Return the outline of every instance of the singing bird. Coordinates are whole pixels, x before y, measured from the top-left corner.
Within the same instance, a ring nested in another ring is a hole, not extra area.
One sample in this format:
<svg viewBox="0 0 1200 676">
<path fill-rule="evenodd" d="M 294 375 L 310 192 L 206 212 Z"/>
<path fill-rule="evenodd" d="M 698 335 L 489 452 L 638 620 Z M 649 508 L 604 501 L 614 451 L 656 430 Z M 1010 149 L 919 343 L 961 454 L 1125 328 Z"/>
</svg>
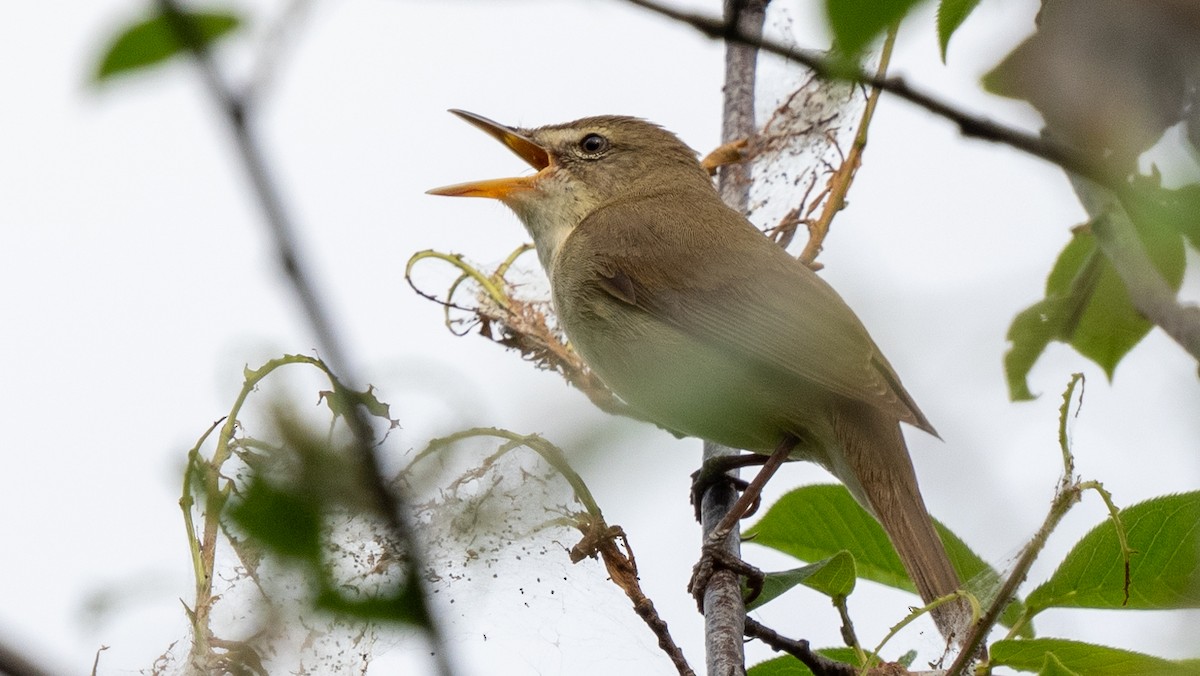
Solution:
<svg viewBox="0 0 1200 676">
<path fill-rule="evenodd" d="M 574 349 L 611 390 L 646 418 L 671 431 L 762 454 L 792 443 L 791 457 L 817 462 L 836 476 L 885 529 L 922 598 L 928 601 L 959 589 L 959 581 L 925 508 L 899 422 L 937 434 L 855 314 L 829 284 L 770 240 L 722 200 L 694 151 L 671 133 L 652 123 L 626 116 L 600 116 L 532 129 L 511 128 L 470 112 L 450 111 L 501 141 L 537 171 L 531 175 L 466 183 L 430 190 L 430 194 L 496 198 L 513 210 L 527 228 L 549 279 L 558 320 Z M 961 629 L 962 606 L 950 603 L 934 613 L 939 628 L 947 637 Z"/>
</svg>

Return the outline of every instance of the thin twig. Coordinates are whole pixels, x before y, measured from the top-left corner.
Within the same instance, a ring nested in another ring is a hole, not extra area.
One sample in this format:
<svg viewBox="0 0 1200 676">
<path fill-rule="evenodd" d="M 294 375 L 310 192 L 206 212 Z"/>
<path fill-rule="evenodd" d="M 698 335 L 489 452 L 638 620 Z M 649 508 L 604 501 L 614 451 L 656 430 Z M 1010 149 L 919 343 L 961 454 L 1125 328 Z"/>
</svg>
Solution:
<svg viewBox="0 0 1200 676">
<path fill-rule="evenodd" d="M 885 91 L 956 123 L 963 135 L 1008 145 L 1051 162 L 1114 190 L 1122 187 L 1122 179 L 1071 149 L 1035 134 L 1008 127 L 981 116 L 970 114 L 932 95 L 916 89 L 899 77 L 880 77 L 848 63 L 831 59 L 824 52 L 791 46 L 747 32 L 736 26 L 721 20 L 664 6 L 650 0 L 624 0 L 634 5 L 689 25 L 711 38 L 739 44 L 746 44 L 809 68 L 820 78 L 852 81 Z"/>
<path fill-rule="evenodd" d="M 540 455 L 571 487 L 575 498 L 584 507 L 584 512 L 572 515 L 572 523 L 583 535 L 583 539 L 568 551 L 573 563 L 598 556 L 603 562 L 612 582 L 621 588 L 633 605 L 635 612 L 657 637 L 659 646 L 672 662 L 680 676 L 695 676 L 682 651 L 671 635 L 667 624 L 658 613 L 654 605 L 641 588 L 635 558 L 627 536 L 621 527 L 607 525 L 600 508 L 583 479 L 571 466 L 562 450 L 538 434 L 522 435 L 500 428 L 470 428 L 432 441 L 410 462 L 410 468 L 444 448 L 466 439 L 481 437 L 492 437 L 508 441 L 489 460 L 493 461 L 519 447 L 525 447 Z"/>
<path fill-rule="evenodd" d="M 353 391 L 360 391 L 360 382 L 342 345 L 329 314 L 321 300 L 299 250 L 295 230 L 278 188 L 272 180 L 258 140 L 248 121 L 244 102 L 226 82 L 194 23 L 183 13 L 176 0 L 157 0 L 157 5 L 169 27 L 197 64 L 210 95 L 218 106 L 233 135 L 238 153 L 271 234 L 281 267 L 303 308 L 324 359 L 341 377 L 351 391 L 344 394 L 354 400 Z M 355 447 L 376 506 L 397 541 L 403 542 L 412 565 L 419 570 L 423 559 L 418 542 L 404 514 L 409 513 L 401 494 L 388 488 L 373 448 L 370 424 L 360 406 L 351 406 L 347 421 L 355 439 Z M 447 649 L 435 617 L 428 605 L 428 597 L 421 576 L 415 575 L 409 578 L 422 588 L 414 596 L 421 606 L 419 612 L 426 620 L 424 629 L 432 647 L 433 658 L 439 673 L 445 676 L 452 674 Z"/>
<path fill-rule="evenodd" d="M 798 258 L 803 264 L 813 267 L 835 216 L 844 208 L 846 197 L 862 161 L 862 156 L 867 143 L 868 131 L 882 90 L 872 87 L 868 96 L 855 137 L 848 153 L 829 181 L 829 190 L 820 216 L 809 224 L 809 240 Z M 887 72 L 897 33 L 897 26 L 892 26 L 889 30 L 882 50 L 876 72 L 876 77 L 883 77 Z"/>
<path fill-rule="evenodd" d="M 759 640 L 776 651 L 785 652 L 797 658 L 816 676 L 857 676 L 857 670 L 851 665 L 833 660 L 811 650 L 808 640 L 792 639 L 781 635 L 752 618 L 747 617 L 745 622 L 746 630 L 745 635 Z"/>
<path fill-rule="evenodd" d="M 1050 535 L 1075 503 L 1080 502 L 1082 489 L 1074 471 L 1074 461 L 1066 431 L 1071 403 L 1077 386 L 1082 380 L 1081 374 L 1075 374 L 1064 393 L 1059 418 L 1059 442 L 1063 457 L 1064 471 L 1043 524 L 1023 549 L 1014 568 L 1001 586 L 987 611 L 971 627 L 961 646 L 961 651 L 946 673 L 950 676 L 964 674 L 970 662 L 977 657 L 987 636 L 1026 578 L 1030 569 L 1044 547 Z"/>
<path fill-rule="evenodd" d="M 737 572 L 719 568 L 708 577 L 702 599 L 702 609 L 705 619 L 706 671 L 711 676 L 735 676 L 745 673 L 744 634 L 745 606 Z M 726 43 L 722 140 L 726 144 L 753 136 L 756 130 L 754 95 L 758 52 L 752 45 Z M 710 543 L 713 532 L 732 510 L 738 497 L 729 481 L 713 484 L 700 498 L 702 541 Z M 749 204 L 751 181 L 751 166 L 745 162 L 721 165 L 718 177 L 718 187 L 724 202 L 745 214 Z M 768 0 L 725 0 L 724 9 L 726 20 L 746 34 L 761 35 Z M 703 447 L 703 461 L 739 454 L 737 450 L 706 441 Z M 728 532 L 719 545 L 732 559 L 741 556 L 738 533 Z"/>
</svg>

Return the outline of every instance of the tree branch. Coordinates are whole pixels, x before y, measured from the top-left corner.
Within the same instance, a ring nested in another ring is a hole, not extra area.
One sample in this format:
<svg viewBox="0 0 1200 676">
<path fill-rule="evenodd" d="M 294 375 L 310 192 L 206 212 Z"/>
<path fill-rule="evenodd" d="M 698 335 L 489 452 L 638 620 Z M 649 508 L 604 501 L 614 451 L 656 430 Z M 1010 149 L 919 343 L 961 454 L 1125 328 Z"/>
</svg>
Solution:
<svg viewBox="0 0 1200 676">
<path fill-rule="evenodd" d="M 810 68 L 819 77 L 854 81 L 888 92 L 956 124 L 964 136 L 1004 144 L 1057 165 L 1073 176 L 1081 177 L 1109 191 L 1127 214 L 1136 211 L 1137 195 L 1124 176 L 1064 145 L 1042 135 L 1019 130 L 967 112 L 930 94 L 920 91 L 898 77 L 879 77 L 851 64 L 830 59 L 822 52 L 791 47 L 761 37 L 728 22 L 664 6 L 650 0 L 625 0 L 632 4 L 691 26 L 709 37 L 732 43 L 749 45 Z M 1139 242 L 1120 234 L 1119 222 L 1109 234 L 1097 233 L 1103 251 L 1113 263 L 1128 289 L 1135 308 L 1167 333 L 1200 362 L 1200 309 L 1179 305 L 1174 294 L 1149 262 Z"/>
<path fill-rule="evenodd" d="M 798 640 L 785 637 L 751 618 L 746 618 L 746 636 L 760 640 L 774 650 L 788 653 L 802 662 L 815 676 L 856 676 L 860 671 L 851 665 L 832 660 L 811 650 L 808 640 Z"/>
<path fill-rule="evenodd" d="M 703 597 L 706 637 L 706 665 L 709 676 L 734 676 L 745 673 L 744 636 L 745 607 L 737 573 L 726 569 L 717 569 L 708 580 Z M 756 130 L 754 99 L 758 50 L 751 45 L 727 43 L 722 138 L 724 144 L 751 137 Z M 702 542 L 708 542 L 712 533 L 726 517 L 737 501 L 737 493 L 728 481 L 712 485 L 701 498 Z M 748 162 L 721 165 L 718 177 L 718 188 L 725 202 L 741 212 L 747 211 L 751 181 L 751 168 Z M 768 0 L 725 0 L 725 14 L 728 22 L 749 35 L 761 35 Z M 705 441 L 703 456 L 704 463 L 718 457 L 736 455 L 739 451 Z M 735 558 L 740 557 L 740 534 L 735 531 L 729 533 L 723 544 L 724 550 Z"/>
</svg>

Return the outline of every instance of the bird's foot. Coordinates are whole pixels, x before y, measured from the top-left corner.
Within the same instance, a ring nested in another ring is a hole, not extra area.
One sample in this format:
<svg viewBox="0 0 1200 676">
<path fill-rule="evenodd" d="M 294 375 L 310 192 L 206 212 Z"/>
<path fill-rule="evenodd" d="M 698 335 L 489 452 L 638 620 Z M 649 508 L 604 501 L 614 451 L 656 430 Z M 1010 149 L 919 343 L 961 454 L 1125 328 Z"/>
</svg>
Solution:
<svg viewBox="0 0 1200 676">
<path fill-rule="evenodd" d="M 745 579 L 743 603 L 750 603 L 760 595 L 763 588 L 764 576 L 763 572 L 725 549 L 720 542 L 708 542 L 702 548 L 701 558 L 693 569 L 693 573 L 688 585 L 688 590 L 696 601 L 698 609 L 703 613 L 705 593 L 715 573 L 722 570 L 727 571 Z"/>
<path fill-rule="evenodd" d="M 723 482 L 729 482 L 736 491 L 745 491 L 749 484 L 741 479 L 729 476 L 726 472 L 745 467 L 765 464 L 770 456 L 752 453 L 747 454 L 713 457 L 704 462 L 701 468 L 691 475 L 692 481 L 690 501 L 693 506 L 696 520 L 701 522 L 701 512 L 703 497 L 708 490 Z M 756 512 L 760 504 L 757 498 L 742 517 L 749 516 Z"/>
</svg>

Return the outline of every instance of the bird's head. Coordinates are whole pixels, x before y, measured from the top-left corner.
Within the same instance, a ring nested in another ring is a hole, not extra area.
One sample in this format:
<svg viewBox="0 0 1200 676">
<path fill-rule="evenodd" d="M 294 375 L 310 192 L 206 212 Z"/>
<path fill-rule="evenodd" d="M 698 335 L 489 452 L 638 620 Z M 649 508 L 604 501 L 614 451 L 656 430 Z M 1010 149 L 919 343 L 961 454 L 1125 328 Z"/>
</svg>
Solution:
<svg viewBox="0 0 1200 676">
<path fill-rule="evenodd" d="M 499 140 L 536 170 L 532 175 L 470 182 L 429 190 L 434 195 L 485 197 L 501 200 L 519 216 L 535 240 L 543 265 L 548 269 L 555 252 L 572 229 L 597 208 L 662 193 L 683 184 L 711 186 L 710 178 L 697 160 L 696 153 L 673 134 L 650 122 L 627 116 L 599 116 L 532 129 L 509 127 L 472 113 L 456 110 L 450 111 Z"/>
</svg>

